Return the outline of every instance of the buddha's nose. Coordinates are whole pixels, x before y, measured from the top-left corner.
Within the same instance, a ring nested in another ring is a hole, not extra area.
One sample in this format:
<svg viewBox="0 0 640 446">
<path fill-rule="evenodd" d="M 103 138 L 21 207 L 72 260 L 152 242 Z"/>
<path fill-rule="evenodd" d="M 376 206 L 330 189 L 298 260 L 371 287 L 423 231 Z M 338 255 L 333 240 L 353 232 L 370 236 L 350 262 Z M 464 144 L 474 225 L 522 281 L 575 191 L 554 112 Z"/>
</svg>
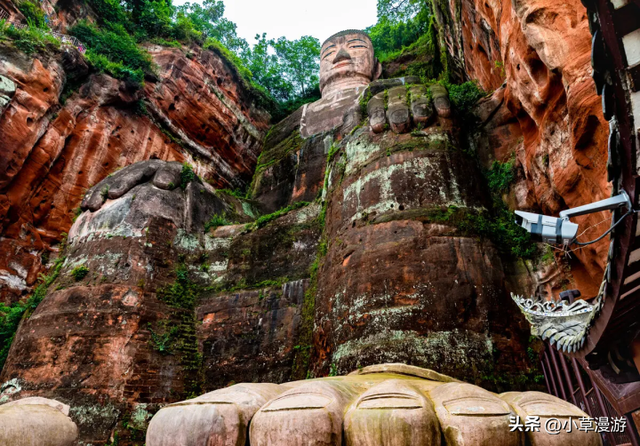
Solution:
<svg viewBox="0 0 640 446">
<path fill-rule="evenodd" d="M 347 60 L 351 60 L 351 57 L 349 53 L 343 48 L 338 52 L 333 62 L 334 64 Z"/>
</svg>

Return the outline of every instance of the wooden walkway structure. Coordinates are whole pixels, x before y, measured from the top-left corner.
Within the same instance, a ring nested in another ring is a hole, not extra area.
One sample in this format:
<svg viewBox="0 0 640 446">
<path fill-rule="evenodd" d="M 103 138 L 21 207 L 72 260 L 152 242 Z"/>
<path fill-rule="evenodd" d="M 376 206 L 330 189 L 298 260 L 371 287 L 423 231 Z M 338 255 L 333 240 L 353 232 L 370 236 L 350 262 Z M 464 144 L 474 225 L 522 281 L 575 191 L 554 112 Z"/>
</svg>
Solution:
<svg viewBox="0 0 640 446">
<path fill-rule="evenodd" d="M 636 211 L 611 232 L 608 262 L 599 295 L 593 303 L 594 311 L 581 342 L 570 345 L 562 340 L 562 334 L 549 336 L 542 364 L 548 392 L 579 406 L 592 417 L 625 417 L 628 426 L 624 433 L 603 432 L 603 441 L 609 445 L 640 445 L 638 430 L 640 423 L 640 359 L 640 226 Z M 598 94 L 602 97 L 603 112 L 610 125 L 608 173 L 615 195 L 624 190 L 630 195 L 635 210 L 639 210 L 640 174 L 640 0 L 581 0 L 588 11 L 589 24 L 592 35 L 592 58 L 593 76 Z M 529 312 L 531 324 L 553 326 L 553 317 L 564 309 L 559 307 L 545 314 Z M 612 220 L 616 221 L 622 217 L 622 212 L 616 211 Z"/>
<path fill-rule="evenodd" d="M 76 37 L 54 31 L 48 31 L 48 33 L 52 35 L 59 40 L 64 44 L 73 46 L 80 51 L 83 55 L 86 51 L 86 50 L 83 44 Z M 11 14 L 0 6 L 0 20 L 5 20 L 12 26 L 18 29 L 28 28 L 29 25 L 15 20 L 11 20 Z"/>
</svg>

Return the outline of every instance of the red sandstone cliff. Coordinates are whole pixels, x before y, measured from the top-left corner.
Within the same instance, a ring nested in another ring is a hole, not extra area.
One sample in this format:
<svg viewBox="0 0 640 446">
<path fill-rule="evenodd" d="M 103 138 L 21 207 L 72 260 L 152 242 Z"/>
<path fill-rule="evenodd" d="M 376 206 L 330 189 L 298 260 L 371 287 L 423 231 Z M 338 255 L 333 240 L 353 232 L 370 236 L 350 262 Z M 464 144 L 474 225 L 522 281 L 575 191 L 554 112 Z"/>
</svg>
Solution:
<svg viewBox="0 0 640 446">
<path fill-rule="evenodd" d="M 263 137 L 270 119 L 267 113 L 257 108 L 232 68 L 216 54 L 193 48 L 188 59 L 185 50 L 155 46 L 148 48 L 158 66 L 158 80 L 147 82 L 144 91 L 132 90 L 125 83 L 104 75 L 91 74 L 86 62 L 78 52 L 69 47 L 30 58 L 8 46 L 0 46 L 0 76 L 4 76 L 9 103 L 0 107 L 0 277 L 0 302 L 13 301 L 29 292 L 43 266 L 42 255 L 49 252 L 70 228 L 77 208 L 86 190 L 117 169 L 150 158 L 191 162 L 199 174 L 217 186 L 237 187 L 250 181 Z M 60 98 L 64 88 L 69 82 L 80 86 L 63 104 Z M 141 102 L 146 105 L 147 113 L 141 112 Z"/>
<path fill-rule="evenodd" d="M 319 246 L 318 205 L 312 205 L 250 232 L 241 225 L 222 228 L 195 241 L 181 233 L 181 223 L 164 221 L 189 193 L 203 194 L 194 187 L 139 229 L 137 236 L 115 234 L 72 244 L 62 275 L 34 315 L 23 323 L 2 378 L 22 378 L 25 392 L 52 392 L 73 402 L 84 422 L 85 437 L 105 442 L 126 410 L 173 400 L 199 386 L 211 390 L 232 381 L 289 380 L 293 358 L 304 348 L 297 332 L 314 328 L 304 313 L 309 282 L 308 272 Z M 0 116 L 1 149 L 0 168 L 0 270 L 5 302 L 27 293 L 41 267 L 41 258 L 69 227 L 84 191 L 118 168 L 152 157 L 168 160 L 189 160 L 202 176 L 222 186 L 250 180 L 269 116 L 252 106 L 251 99 L 222 60 L 213 53 L 197 51 L 189 58 L 180 49 L 148 48 L 159 66 L 158 81 L 148 81 L 143 92 L 132 92 L 125 84 L 106 76 L 92 75 L 77 52 L 50 54 L 31 59 L 0 47 L 7 61 L 0 64 L 0 73 L 17 85 L 15 91 L 0 92 L 12 99 Z M 470 163 L 435 147 L 420 152 L 397 144 L 413 135 L 397 138 L 393 152 L 380 141 L 369 142 L 361 130 L 350 135 L 350 140 L 363 142 L 361 155 L 367 164 L 326 180 L 335 187 L 327 211 L 328 254 L 319 271 L 314 342 L 319 354 L 314 369 L 323 374 L 331 367 L 354 368 L 359 357 L 368 362 L 400 352 L 391 359 L 420 361 L 455 368 L 462 357 L 474 367 L 489 368 L 495 359 L 493 349 L 510 352 L 496 365 L 515 374 L 527 365 L 526 332 L 509 313 L 508 287 L 495 247 L 413 211 L 439 204 L 442 194 L 420 197 L 426 183 L 456 185 L 478 193 Z M 517 156 L 520 176 L 509 197 L 513 207 L 538 209 L 550 213 L 607 196 L 605 140 L 607 133 L 589 73 L 589 37 L 583 7 L 576 1 L 560 5 L 531 2 L 451 3 L 453 21 L 440 20 L 458 67 L 494 94 L 477 108 L 484 125 L 473 138 L 484 164 Z M 312 201 L 323 188 L 327 147 L 320 137 L 300 142 L 293 128 L 287 128 L 276 152 L 285 154 L 256 177 L 254 195 L 275 209 L 301 199 Z M 199 299 L 198 307 L 177 310 L 160 297 L 164 287 L 173 284 L 175 269 L 187 262 L 190 273 L 213 289 Z M 573 273 L 580 286 L 599 282 L 603 261 L 602 251 L 580 252 Z M 179 326 L 186 340 L 179 355 L 163 355 L 153 343 L 153 335 L 167 329 L 167 324 Z M 69 75 L 82 80 L 82 86 L 62 105 L 58 97 Z M 72 269 L 84 259 L 91 273 L 79 282 L 71 280 Z M 382 345 L 375 332 L 381 327 L 392 329 L 405 345 L 390 337 Z M 129 193 L 129 205 L 144 208 L 139 190 Z M 431 333 L 433 348 L 421 352 L 425 335 Z M 449 365 L 442 357 L 453 351 L 456 344 L 459 353 Z M 461 199 L 457 190 L 444 193 L 447 202 Z M 356 217 L 354 196 L 368 211 Z M 475 207 L 482 198 L 472 196 L 467 205 Z M 139 113 L 142 97 L 149 115 Z"/>
<path fill-rule="evenodd" d="M 504 162 L 515 154 L 519 171 L 519 181 L 512 189 L 510 203 L 512 207 L 535 210 L 554 215 L 563 209 L 610 197 L 610 187 L 607 181 L 607 151 L 608 125 L 603 116 L 600 99 L 596 93 L 590 63 L 591 40 L 585 8 L 578 0 L 558 2 L 546 0 L 451 0 L 438 16 L 438 21 L 445 33 L 448 48 L 469 79 L 476 80 L 484 90 L 495 92 L 479 107 L 483 128 L 477 138 L 479 155 L 487 167 L 493 158 Z M 609 243 L 605 241 L 575 252 L 576 261 L 572 262 L 572 277 L 585 296 L 594 296 L 601 281 Z M 584 230 L 611 217 L 606 212 L 577 219 Z M 585 233 L 579 240 L 592 240 L 608 227 L 609 221 Z"/>
</svg>

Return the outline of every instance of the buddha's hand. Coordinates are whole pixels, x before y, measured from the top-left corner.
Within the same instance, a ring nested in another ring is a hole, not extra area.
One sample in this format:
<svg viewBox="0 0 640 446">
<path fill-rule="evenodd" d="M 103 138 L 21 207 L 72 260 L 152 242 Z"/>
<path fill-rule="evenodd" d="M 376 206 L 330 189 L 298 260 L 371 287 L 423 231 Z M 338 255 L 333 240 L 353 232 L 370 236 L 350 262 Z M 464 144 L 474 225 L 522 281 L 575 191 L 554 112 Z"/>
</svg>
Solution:
<svg viewBox="0 0 640 446">
<path fill-rule="evenodd" d="M 385 130 L 388 124 L 395 133 L 408 133 L 414 125 L 426 127 L 435 115 L 448 119 L 451 115 L 451 106 L 447 89 L 439 84 L 425 85 L 420 83 L 420 79 L 414 76 L 385 80 L 380 80 L 372 82 L 364 93 L 364 101 L 368 98 L 367 111 L 371 128 L 376 134 Z"/>
<path fill-rule="evenodd" d="M 81 205 L 82 211 L 89 210 L 94 212 L 100 209 L 107 199 L 115 200 L 123 196 L 132 189 L 138 185 L 152 181 L 154 186 L 161 189 L 168 190 L 172 190 L 181 184 L 181 173 L 182 165 L 177 162 L 166 162 L 159 160 L 148 160 L 127 166 L 110 175 L 94 186 L 86 193 Z"/>
</svg>

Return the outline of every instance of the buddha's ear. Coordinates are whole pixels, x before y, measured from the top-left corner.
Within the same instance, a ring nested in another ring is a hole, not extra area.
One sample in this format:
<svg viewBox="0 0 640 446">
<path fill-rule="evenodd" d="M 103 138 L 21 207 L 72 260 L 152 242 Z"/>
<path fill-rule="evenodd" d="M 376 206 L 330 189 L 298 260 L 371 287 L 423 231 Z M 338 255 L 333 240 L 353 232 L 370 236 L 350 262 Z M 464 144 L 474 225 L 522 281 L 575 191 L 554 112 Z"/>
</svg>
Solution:
<svg viewBox="0 0 640 446">
<path fill-rule="evenodd" d="M 383 68 L 381 64 L 377 58 L 375 58 L 374 67 L 373 82 L 381 77 Z"/>
</svg>

